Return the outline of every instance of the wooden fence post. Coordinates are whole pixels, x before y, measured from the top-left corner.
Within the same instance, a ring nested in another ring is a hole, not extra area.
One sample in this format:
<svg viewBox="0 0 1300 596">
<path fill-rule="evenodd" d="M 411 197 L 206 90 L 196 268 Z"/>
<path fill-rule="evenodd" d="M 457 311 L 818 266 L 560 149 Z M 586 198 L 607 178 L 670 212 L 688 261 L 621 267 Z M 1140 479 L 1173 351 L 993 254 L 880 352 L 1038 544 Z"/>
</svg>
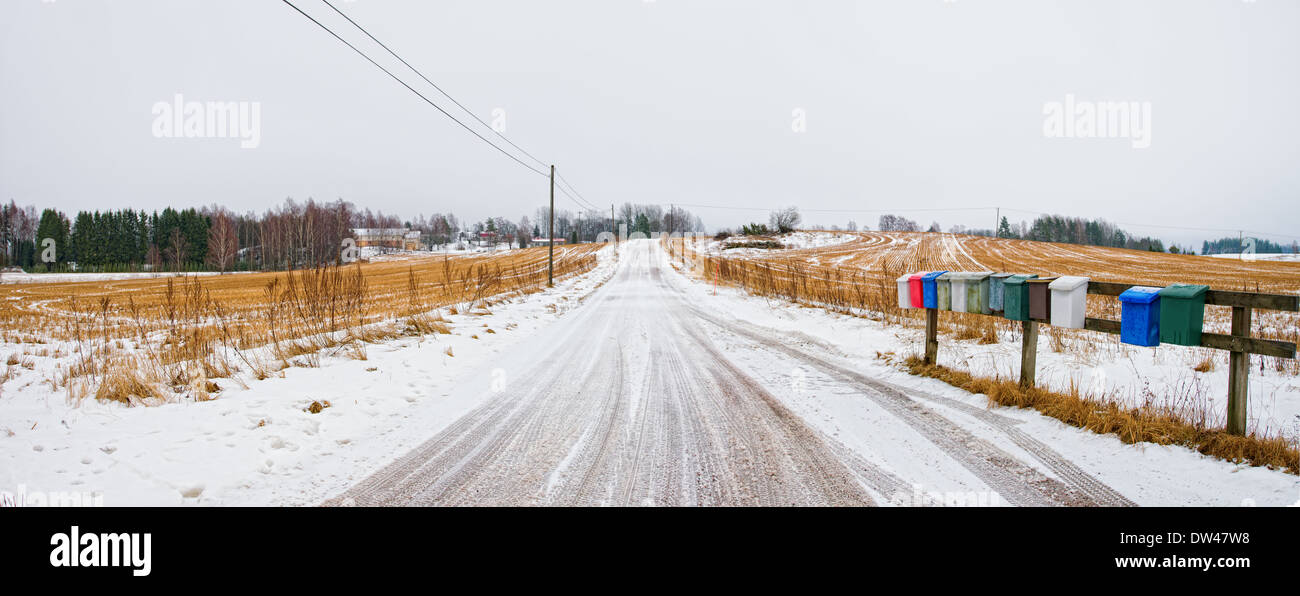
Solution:
<svg viewBox="0 0 1300 596">
<path fill-rule="evenodd" d="M 1231 351 L 1229 367 L 1229 391 L 1226 429 L 1230 434 L 1245 435 L 1246 429 L 1248 394 L 1248 382 L 1250 363 L 1249 353 L 1241 351 Z M 1233 336 L 1247 337 L 1251 335 L 1252 308 L 1242 306 L 1233 306 L 1232 312 L 1231 332 Z"/>
<path fill-rule="evenodd" d="M 1036 359 L 1038 332 L 1039 322 L 1030 320 L 1022 322 L 1023 333 L 1020 378 L 1019 385 L 1023 388 L 1034 387 L 1036 374 Z"/>
<path fill-rule="evenodd" d="M 936 364 L 937 360 L 938 341 L 937 339 L 938 309 L 926 309 L 927 314 L 926 325 L 925 352 L 925 363 L 929 365 Z"/>
</svg>

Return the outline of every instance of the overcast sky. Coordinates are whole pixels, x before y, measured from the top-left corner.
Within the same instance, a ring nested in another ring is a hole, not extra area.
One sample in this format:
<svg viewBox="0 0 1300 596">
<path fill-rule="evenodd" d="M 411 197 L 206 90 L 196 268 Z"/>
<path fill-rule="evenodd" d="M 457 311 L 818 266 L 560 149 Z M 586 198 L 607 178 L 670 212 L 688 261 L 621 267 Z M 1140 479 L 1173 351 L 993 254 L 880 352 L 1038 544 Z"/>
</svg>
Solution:
<svg viewBox="0 0 1300 596">
<path fill-rule="evenodd" d="M 1186 243 L 1226 234 L 1140 227 L 1162 225 L 1269 232 L 1288 242 L 1300 235 L 1300 2 L 1283 0 L 1043 1 L 917 0 L 883 2 L 739 0 L 436 1 L 338 0 L 337 5 L 487 122 L 504 109 L 506 137 L 557 168 L 592 203 L 682 203 L 757 208 L 794 204 L 809 209 L 895 210 L 922 223 L 992 227 L 993 211 L 902 211 L 994 206 L 1110 219 L 1135 232 Z M 177 207 L 221 203 L 239 211 L 262 210 L 286 198 L 348 201 L 401 216 L 452 211 L 464 220 L 529 215 L 547 199 L 547 180 L 494 151 L 283 3 L 275 0 L 167 1 L 7 0 L 0 5 L 0 199 L 64 210 Z M 245 150 L 236 139 L 155 138 L 153 106 L 179 93 L 191 101 L 260 102 L 260 145 Z M 1135 149 L 1129 139 L 1051 138 L 1044 135 L 1044 106 L 1070 95 L 1081 101 L 1151 102 L 1150 148 Z M 318 0 L 293 1 L 467 122 L 468 118 Z M 767 218 L 763 212 L 697 208 L 711 228 Z M 805 213 L 806 222 L 876 224 L 879 213 Z M 804 110 L 806 131 L 796 131 L 795 110 Z M 1010 211 L 1012 222 L 1034 215 Z"/>
</svg>

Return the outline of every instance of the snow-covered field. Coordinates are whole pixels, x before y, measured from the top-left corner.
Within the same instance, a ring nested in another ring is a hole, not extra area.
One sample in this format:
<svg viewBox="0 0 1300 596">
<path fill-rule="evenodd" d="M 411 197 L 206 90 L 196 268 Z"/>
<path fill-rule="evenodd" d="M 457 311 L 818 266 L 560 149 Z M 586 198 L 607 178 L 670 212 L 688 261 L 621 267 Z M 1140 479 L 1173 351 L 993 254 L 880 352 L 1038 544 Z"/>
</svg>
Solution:
<svg viewBox="0 0 1300 596">
<path fill-rule="evenodd" d="M 828 232 L 806 231 L 797 231 L 780 236 L 781 242 L 789 249 L 798 249 L 819 248 L 836 245 L 858 239 L 858 235 Z"/>
<path fill-rule="evenodd" d="M 0 492 L 23 493 L 30 502 L 86 493 L 108 505 L 313 505 L 334 497 L 444 431 L 470 447 L 495 436 L 501 441 L 481 445 L 483 455 L 519 467 L 517 475 L 497 466 L 457 470 L 458 479 L 488 485 L 496 478 L 519 486 L 509 496 L 527 499 L 534 481 L 542 494 L 579 459 L 607 472 L 567 475 L 595 483 L 597 496 L 639 477 L 656 478 L 656 466 L 640 461 L 673 446 L 628 437 L 657 437 L 671 429 L 636 423 L 649 398 L 644 392 L 614 392 L 573 366 L 573 376 L 544 387 L 577 386 L 554 395 L 529 395 L 534 379 L 511 377 L 525 370 L 546 370 L 547 362 L 608 362 L 612 373 L 627 365 L 633 387 L 642 368 L 651 391 L 661 383 L 664 403 L 715 403 L 701 393 L 709 386 L 732 391 L 746 383 L 771 396 L 831 445 L 828 451 L 847 463 L 875 501 L 886 505 L 897 493 L 882 492 L 882 486 L 938 494 L 998 494 L 999 504 L 1043 502 L 1031 484 L 1048 481 L 1101 494 L 1098 502 L 1130 501 L 1142 505 L 1288 505 L 1300 499 L 1300 478 L 1277 471 L 1227 463 L 1180 447 L 1123 443 L 1026 410 L 987 407 L 985 397 L 905 373 L 889 360 L 920 351 L 921 331 L 761 298 L 689 279 L 649 240 L 600 252 L 600 266 L 546 291 L 495 304 L 490 314 L 451 316 L 453 334 L 391 340 L 369 345 L 366 359 L 322 355 L 319 368 L 292 367 L 268 379 L 228 388 L 212 401 L 133 407 L 87 400 L 76 406 L 41 385 L 39 371 L 19 370 L 0 396 Z M 1198 354 L 1120 346 L 1095 351 L 1089 358 L 1051 351 L 1049 339 L 1040 340 L 1040 383 L 1101 380 L 1109 388 L 1161 387 L 1192 375 L 1218 398 L 1222 372 L 1190 373 Z M 987 346 L 941 339 L 940 362 L 1004 375 L 1013 373 L 1019 347 L 1011 342 Z M 1281 425 L 1299 411 L 1293 379 L 1252 372 L 1252 415 Z M 484 428 L 457 435 L 466 418 L 538 407 L 533 425 Z M 741 409 L 733 410 L 722 427 L 684 436 L 702 449 L 717 433 L 743 433 L 772 428 L 772 419 L 749 430 Z M 602 432 L 616 454 L 561 460 L 557 471 L 540 464 L 542 453 L 580 453 Z M 691 478 L 697 456 L 720 472 L 746 465 L 735 456 L 705 451 L 675 463 Z M 575 357 L 572 348 L 556 353 L 563 337 L 583 345 L 586 333 L 606 353 Z M 549 412 L 588 402 L 605 405 L 545 424 Z M 684 379 L 654 372 L 667 361 L 703 375 Z M 685 424 L 702 422 L 657 407 L 650 413 Z M 478 446 L 460 461 L 454 451 L 447 465 L 469 465 Z M 627 259 L 631 250 L 648 251 L 660 261 L 648 266 L 643 252 Z M 684 349 L 707 350 L 711 343 L 717 351 L 705 358 Z M 673 495 L 651 493 L 643 502 L 654 503 Z M 601 330 L 585 329 L 585 321 L 602 321 Z M 328 401 L 330 406 L 313 414 L 308 407 Z M 625 418 L 630 427 L 608 426 Z M 1022 484 L 1025 474 L 1042 479 Z M 507 409 L 483 410 L 493 402 Z"/>
<path fill-rule="evenodd" d="M 791 250 L 828 247 L 860 239 L 858 235 L 826 232 L 808 231 L 798 231 L 774 237 L 785 246 L 782 250 Z M 754 237 L 738 236 L 733 236 L 721 241 L 711 240 L 699 246 L 704 252 L 716 254 L 724 250 L 725 245 L 729 243 L 741 243 L 754 240 Z M 772 249 L 738 248 L 725 249 L 727 256 L 758 254 L 768 254 Z"/>
<path fill-rule="evenodd" d="M 248 389 L 230 385 L 218 399 L 205 402 L 184 401 L 151 407 L 131 407 L 89 399 L 70 405 L 63 390 L 55 393 L 40 381 L 43 371 L 19 369 L 0 394 L 0 491 L 43 499 L 56 494 L 100 499 L 104 505 L 177 505 L 314 504 L 339 491 L 473 407 L 491 389 L 507 381 L 494 372 L 493 362 L 503 351 L 536 349 L 527 338 L 577 305 L 614 272 L 613 249 L 602 250 L 595 270 L 557 283 L 554 289 L 493 305 L 491 314 L 448 316 L 454 333 L 396 340 L 368 346 L 368 359 L 322 355 L 319 368 L 287 368 L 281 377 L 247 381 Z M 331 404 L 316 414 L 307 411 L 314 401 Z"/>
<path fill-rule="evenodd" d="M 1022 431 L 1046 443 L 1139 505 L 1274 506 L 1300 504 L 1300 478 L 1283 472 L 1229 463 L 1180 447 L 1149 444 L 1126 445 L 1114 436 L 1097 435 L 1029 410 L 998 407 L 994 412 L 1017 420 Z M 790 346 L 847 363 L 862 374 L 910 390 L 909 394 L 962 423 L 961 427 L 1000 445 L 1006 438 L 963 411 L 963 407 L 987 410 L 987 399 L 933 379 L 911 375 L 880 355 L 896 354 L 894 361 L 923 351 L 923 331 L 749 295 L 736 288 L 719 287 L 674 276 L 692 304 L 785 337 Z M 770 387 L 783 385 L 791 389 L 779 395 L 807 422 L 850 445 L 864 443 L 883 432 L 899 432 L 880 428 L 881 417 L 842 381 L 804 364 L 783 363 L 724 332 L 714 330 L 709 334 L 740 364 Z M 1198 358 L 1195 354 L 1175 354 L 1184 348 L 1169 345 L 1159 350 L 1126 346 L 1092 364 L 1079 357 L 1051 352 L 1048 339 L 1040 337 L 1038 382 L 1058 387 L 1080 378 L 1085 389 L 1098 373 L 1108 389 L 1124 388 L 1140 396 L 1147 387 L 1154 392 L 1183 383 L 1198 382 L 1217 400 L 1226 396 L 1226 366 L 1209 374 L 1193 373 L 1185 363 Z M 1251 377 L 1251 417 L 1294 429 L 1300 409 L 1300 380 L 1259 371 L 1257 366 Z M 1006 343 L 986 346 L 940 338 L 939 363 L 1007 376 L 1018 370 L 1019 344 Z M 939 475 L 933 460 L 918 457 L 915 462 L 921 471 Z"/>
<path fill-rule="evenodd" d="M 1248 261 L 1273 261 L 1300 262 L 1300 253 L 1252 253 L 1248 254 L 1232 253 L 1222 253 L 1220 254 L 1207 255 L 1215 258 L 1219 258 Z"/>
<path fill-rule="evenodd" d="M 1074 388 L 1091 395 L 1119 401 L 1129 406 L 1163 405 L 1172 407 L 1189 416 L 1204 416 L 1221 426 L 1226 413 L 1228 352 L 1219 350 L 1165 344 L 1152 348 L 1122 344 L 1116 335 L 1057 329 L 1045 326 L 1039 341 L 1037 384 L 1064 393 Z M 1284 433 L 1293 438 L 1300 438 L 1300 376 L 1277 370 L 1277 359 L 1253 355 L 1250 378 L 1249 429 Z M 944 365 L 987 377 L 1018 378 L 1020 354 L 1019 333 L 1002 332 L 998 344 L 980 345 L 976 340 L 956 341 L 944 336 L 940 342 L 939 362 Z M 888 334 L 891 340 L 878 342 L 873 350 L 901 355 L 920 353 L 924 342 L 919 320 L 909 328 L 866 321 L 872 328 Z M 797 232 L 778 239 L 801 238 L 794 242 L 812 246 L 835 246 L 854 236 L 827 232 Z M 1281 328 L 1256 328 L 1255 332 L 1269 331 L 1288 338 L 1291 330 L 1284 326 L 1292 320 L 1263 310 L 1256 319 L 1277 323 Z M 974 260 L 952 236 L 941 236 L 946 250 L 953 250 L 965 260 Z M 729 255 L 772 253 L 755 249 L 725 251 Z M 1214 369 L 1201 373 L 1193 369 L 1208 360 Z M 1271 258 L 1282 260 L 1295 255 L 1255 255 L 1264 260 Z M 837 265 L 845 256 L 831 258 L 828 264 Z M 863 320 L 850 317 L 844 323 L 854 325 Z M 705 251 L 716 251 L 718 243 L 713 241 Z M 804 260 L 816 264 L 819 253 Z M 1044 243 L 1043 248 L 1060 248 Z"/>
<path fill-rule="evenodd" d="M 0 283 L 9 284 L 52 283 L 104 281 L 118 281 L 188 276 L 210 276 L 223 275 L 221 272 L 208 271 L 204 272 L 177 273 L 173 272 L 133 272 L 111 273 L 40 273 L 10 272 L 0 273 Z M 249 272 L 228 272 L 224 275 L 234 275 Z"/>
<path fill-rule="evenodd" d="M 492 246 L 479 246 L 469 243 L 463 243 L 459 245 L 451 244 L 432 250 L 421 250 L 415 251 L 386 249 L 370 246 L 359 248 L 359 256 L 363 259 L 375 262 L 381 262 L 425 258 L 441 258 L 445 256 L 460 256 L 491 253 L 505 253 L 515 249 L 510 244 L 502 243 Z"/>
<path fill-rule="evenodd" d="M 189 272 L 182 273 L 170 272 L 71 273 L 29 273 L 15 271 L 0 273 L 0 284 L 21 284 L 114 281 L 120 281 L 174 277 L 204 277 L 222 275 L 232 275 L 253 273 L 248 271 L 228 272 L 224 273 L 213 271 Z M 380 262 L 404 260 L 415 258 L 441 258 L 445 256 L 461 256 L 488 253 L 502 253 L 513 250 L 508 244 L 501 244 L 494 248 L 468 246 L 463 249 L 449 248 L 445 250 L 429 251 L 399 251 L 385 250 L 374 247 L 363 247 L 359 249 L 359 256 L 368 261 Z"/>
</svg>

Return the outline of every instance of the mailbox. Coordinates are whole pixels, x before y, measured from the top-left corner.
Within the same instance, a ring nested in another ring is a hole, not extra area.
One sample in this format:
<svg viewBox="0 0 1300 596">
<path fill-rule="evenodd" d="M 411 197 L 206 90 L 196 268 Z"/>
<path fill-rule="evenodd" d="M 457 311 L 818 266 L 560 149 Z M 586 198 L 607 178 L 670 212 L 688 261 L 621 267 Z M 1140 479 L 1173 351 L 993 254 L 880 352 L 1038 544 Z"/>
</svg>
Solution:
<svg viewBox="0 0 1300 596">
<path fill-rule="evenodd" d="M 1119 295 L 1122 309 L 1121 322 L 1121 342 L 1129 344 L 1150 347 L 1156 346 L 1160 344 L 1161 299 L 1159 293 L 1161 288 L 1138 286 L 1133 286 Z"/>
<path fill-rule="evenodd" d="M 1051 282 L 1057 279 L 1056 277 L 1040 278 L 1032 279 L 1027 282 L 1029 287 L 1029 311 L 1031 319 L 1045 321 L 1050 321 L 1051 305 L 1049 286 Z"/>
<path fill-rule="evenodd" d="M 923 295 L 923 284 L 922 279 L 929 272 L 919 272 L 909 276 L 909 296 L 912 308 L 924 308 Z"/>
<path fill-rule="evenodd" d="M 937 278 L 946 273 L 946 271 L 927 272 L 922 278 L 923 292 L 923 307 L 934 309 L 938 308 L 937 283 Z"/>
<path fill-rule="evenodd" d="M 1086 300 L 1089 278 L 1076 276 L 1063 276 L 1048 284 L 1051 291 L 1050 324 L 1057 327 L 1074 328 L 1084 328 L 1086 317 Z"/>
<path fill-rule="evenodd" d="M 1003 281 L 1004 317 L 1010 320 L 1026 321 L 1030 320 L 1029 311 L 1029 288 L 1027 281 L 1037 276 L 1031 275 L 1013 275 L 1008 277 Z"/>
<path fill-rule="evenodd" d="M 1160 341 L 1171 344 L 1193 346 L 1200 345 L 1203 325 L 1205 301 L 1208 285 L 1174 284 L 1160 290 Z"/>
<path fill-rule="evenodd" d="M 940 310 L 952 310 L 952 303 L 951 280 L 954 274 L 949 272 L 945 272 L 936 279 L 937 307 Z"/>
<path fill-rule="evenodd" d="M 989 280 L 992 272 L 987 271 L 969 273 L 966 285 L 966 312 L 981 314 L 992 314 L 989 305 Z"/>
<path fill-rule="evenodd" d="M 910 289 L 910 282 L 911 274 L 907 274 L 896 278 L 897 287 L 898 307 L 901 309 L 907 309 L 911 308 Z"/>
<path fill-rule="evenodd" d="M 958 312 L 965 312 L 967 307 L 966 302 L 967 297 L 966 290 L 970 274 L 965 272 L 955 272 L 949 274 L 949 279 L 951 286 L 951 310 Z"/>
<path fill-rule="evenodd" d="M 989 293 L 988 306 L 990 311 L 999 312 L 1003 311 L 1004 305 L 1004 299 L 1003 284 L 1006 279 L 1012 275 L 1008 273 L 993 273 L 989 278 L 989 282 L 988 289 Z"/>
</svg>

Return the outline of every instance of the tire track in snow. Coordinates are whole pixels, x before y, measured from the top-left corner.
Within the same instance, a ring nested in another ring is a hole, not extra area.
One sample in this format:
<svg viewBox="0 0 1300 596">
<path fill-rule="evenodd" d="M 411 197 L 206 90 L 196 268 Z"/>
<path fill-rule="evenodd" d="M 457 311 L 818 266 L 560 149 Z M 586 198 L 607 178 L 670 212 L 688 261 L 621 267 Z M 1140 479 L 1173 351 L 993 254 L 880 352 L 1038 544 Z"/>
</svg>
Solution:
<svg viewBox="0 0 1300 596">
<path fill-rule="evenodd" d="M 696 325 L 671 297 L 650 257 L 655 247 L 647 243 L 630 251 L 622 272 L 570 317 L 543 331 L 533 342 L 547 347 L 522 374 L 532 385 L 494 395 L 431 438 L 326 504 L 399 505 L 581 505 L 692 504 L 715 505 L 874 505 L 871 491 L 886 492 L 902 481 L 870 476 L 870 467 L 851 460 L 727 360 L 708 338 L 688 331 Z M 644 348 L 626 338 L 642 336 Z"/>
<path fill-rule="evenodd" d="M 1044 496 L 1057 503 L 1075 505 L 1134 506 L 1133 502 L 1087 473 L 1040 441 L 1014 427 L 1018 421 L 964 403 L 925 396 L 920 398 L 968 413 L 1000 431 L 1063 479 L 1062 487 L 1034 478 L 1035 472 L 1016 461 L 1013 456 L 962 429 L 932 410 L 916 404 L 907 391 L 773 340 L 751 325 L 746 329 L 727 323 L 692 306 L 698 316 L 727 332 L 744 337 L 772 350 L 797 358 L 817 368 L 868 389 L 866 395 L 940 446 L 971 471 L 991 483 L 1014 489 L 1020 482 L 994 470 L 991 479 L 982 475 L 990 469 L 972 460 L 952 437 L 960 437 L 965 444 L 1004 464 L 1015 478 L 1026 479 Z M 802 339 L 815 343 L 821 343 L 801 335 Z M 1031 497 L 1026 504 L 1036 504 Z"/>
</svg>

